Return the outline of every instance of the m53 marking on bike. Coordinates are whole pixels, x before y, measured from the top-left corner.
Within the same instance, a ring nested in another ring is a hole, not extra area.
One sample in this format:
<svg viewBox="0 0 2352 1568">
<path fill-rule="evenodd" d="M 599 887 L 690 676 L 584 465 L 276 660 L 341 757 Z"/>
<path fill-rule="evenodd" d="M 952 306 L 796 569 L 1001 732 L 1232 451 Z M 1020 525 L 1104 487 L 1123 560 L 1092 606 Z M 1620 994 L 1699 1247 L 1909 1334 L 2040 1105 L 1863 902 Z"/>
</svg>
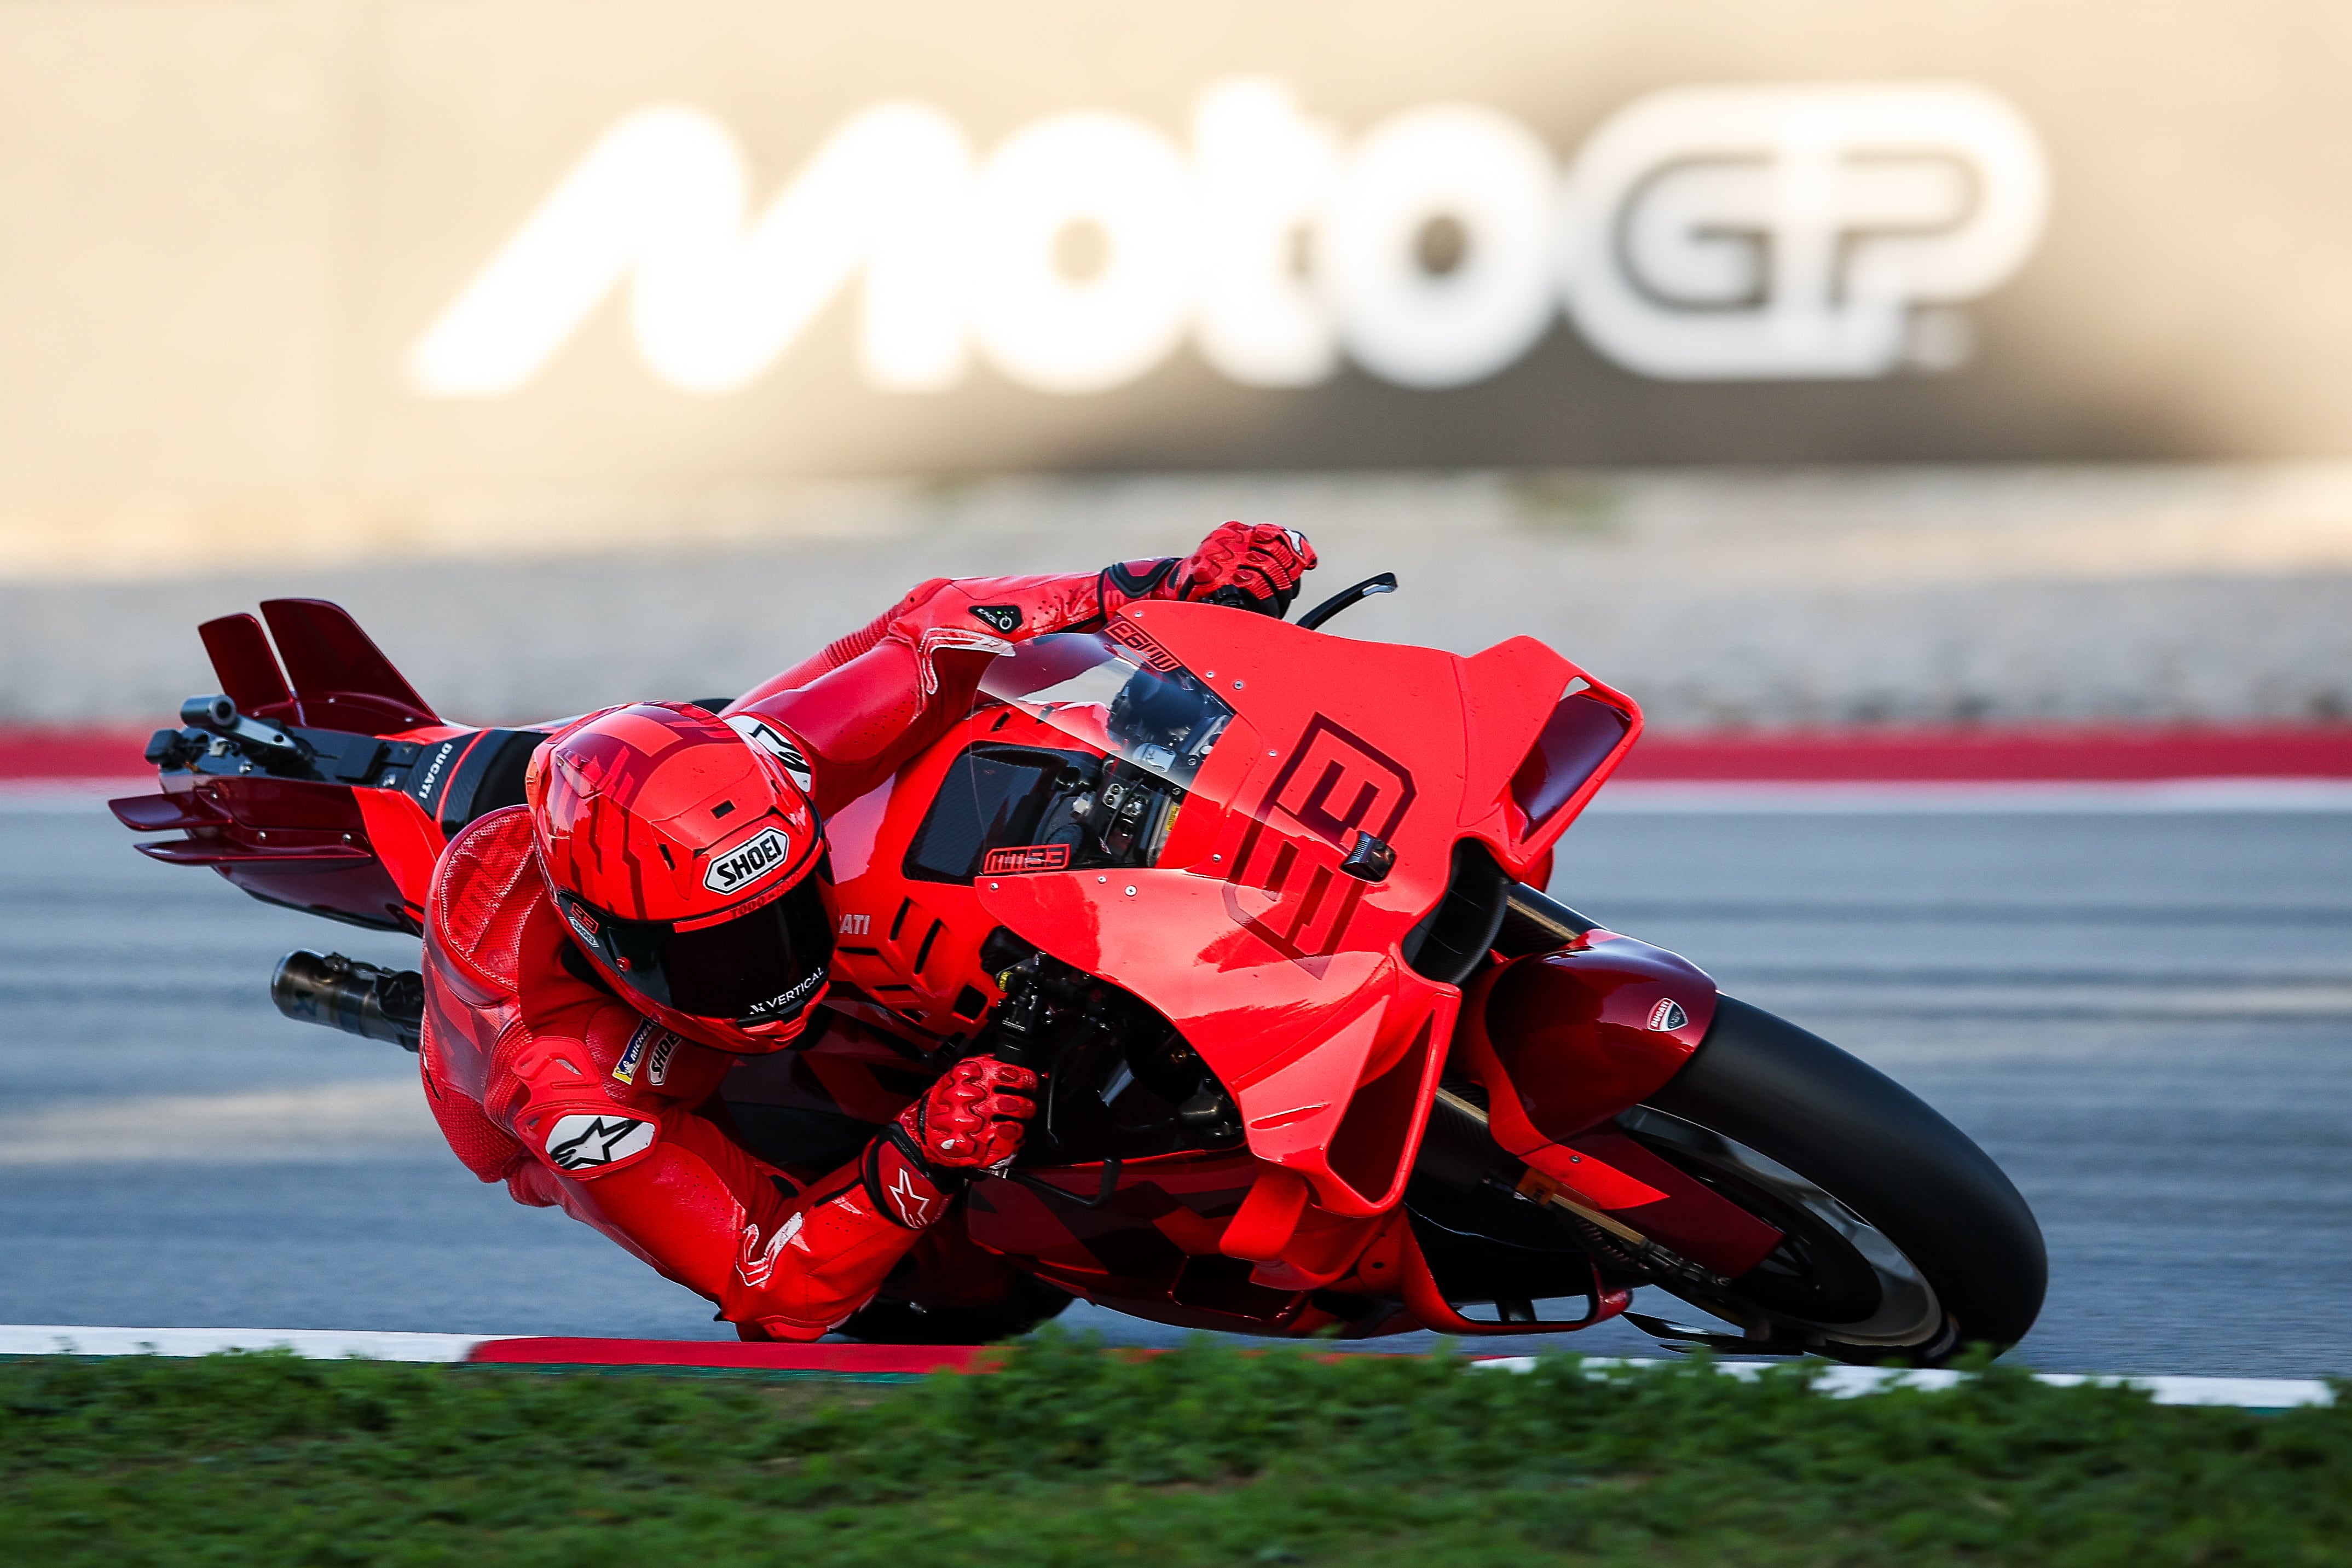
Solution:
<svg viewBox="0 0 2352 1568">
<path fill-rule="evenodd" d="M 1360 832 L 1383 841 L 1393 833 L 1416 797 L 1412 775 L 1401 763 L 1319 713 L 1288 749 L 1289 757 L 1266 794 L 1266 805 L 1337 849 L 1345 849 Z M 1297 841 L 1254 821 L 1242 841 L 1228 876 L 1227 909 L 1236 922 L 1287 959 L 1319 975 L 1319 962 L 1339 950 L 1363 897 L 1363 884 L 1349 879 L 1335 899 L 1332 889 L 1342 881 L 1335 863 L 1328 865 L 1302 852 Z M 1252 915 L 1234 889 L 1255 889 L 1274 895 L 1271 905 Z"/>
</svg>

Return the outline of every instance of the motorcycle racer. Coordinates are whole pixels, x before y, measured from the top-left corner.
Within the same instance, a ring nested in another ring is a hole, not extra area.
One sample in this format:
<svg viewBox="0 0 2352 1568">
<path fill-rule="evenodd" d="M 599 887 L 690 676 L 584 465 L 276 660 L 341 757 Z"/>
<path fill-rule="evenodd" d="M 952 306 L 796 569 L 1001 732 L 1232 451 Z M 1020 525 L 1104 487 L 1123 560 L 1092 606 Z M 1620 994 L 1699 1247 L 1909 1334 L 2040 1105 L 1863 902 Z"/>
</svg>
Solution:
<svg viewBox="0 0 2352 1568">
<path fill-rule="evenodd" d="M 457 1155 L 484 1181 L 504 1180 L 518 1202 L 563 1208 L 717 1305 L 745 1338 L 814 1340 L 861 1307 L 976 1173 L 1005 1168 L 1035 1107 L 1036 1074 L 984 1054 L 952 1062 L 894 1116 L 862 1104 L 842 1109 L 881 1126 L 855 1158 L 833 1170 L 772 1166 L 731 1138 L 714 1094 L 738 1058 L 814 1045 L 848 1046 L 867 1031 L 824 1009 L 835 927 L 824 819 L 880 784 L 969 711 L 982 668 L 1017 640 L 1093 626 L 1138 599 L 1210 601 L 1283 614 L 1317 556 L 1303 536 L 1269 525 L 1224 524 L 1188 557 L 1115 564 L 1096 574 L 929 581 L 866 626 L 716 712 L 685 703 L 639 703 L 587 716 L 552 735 L 531 758 L 523 805 L 490 813 L 457 836 L 438 862 L 428 900 L 422 1072 L 435 1115 Z"/>
</svg>

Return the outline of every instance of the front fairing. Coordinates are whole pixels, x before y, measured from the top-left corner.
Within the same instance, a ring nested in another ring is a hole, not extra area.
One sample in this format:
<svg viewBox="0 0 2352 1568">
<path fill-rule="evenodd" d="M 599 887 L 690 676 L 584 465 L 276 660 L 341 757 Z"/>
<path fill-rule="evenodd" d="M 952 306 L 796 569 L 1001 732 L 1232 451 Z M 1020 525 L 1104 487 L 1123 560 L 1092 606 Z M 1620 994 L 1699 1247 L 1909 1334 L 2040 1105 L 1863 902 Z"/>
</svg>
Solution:
<svg viewBox="0 0 2352 1568">
<path fill-rule="evenodd" d="M 1575 671 L 1558 656 L 1524 638 L 1471 660 L 1423 648 L 1351 642 L 1220 606 L 1160 603 L 1130 608 L 1098 639 L 1043 638 L 996 662 L 982 690 L 1185 791 L 1182 805 L 1145 864 L 1027 870 L 1011 856 L 974 887 L 989 915 L 1053 956 L 1132 991 L 1170 1019 L 1236 1098 L 1253 1153 L 1307 1177 L 1323 1207 L 1343 1214 L 1378 1213 L 1400 1197 L 1460 1001 L 1456 988 L 1417 974 L 1403 958 L 1406 937 L 1444 896 L 1457 841 L 1477 838 L 1513 873 L 1539 852 L 1510 807 L 1508 787 Z M 1229 712 L 1221 723 L 1169 724 L 1157 743 L 1121 731 L 1110 695 L 1130 680 L 1154 685 L 1152 711 L 1170 715 L 1182 699 L 1211 718 L 1210 700 Z M 1370 881 L 1341 865 L 1362 832 L 1384 841 L 1395 859 Z"/>
</svg>

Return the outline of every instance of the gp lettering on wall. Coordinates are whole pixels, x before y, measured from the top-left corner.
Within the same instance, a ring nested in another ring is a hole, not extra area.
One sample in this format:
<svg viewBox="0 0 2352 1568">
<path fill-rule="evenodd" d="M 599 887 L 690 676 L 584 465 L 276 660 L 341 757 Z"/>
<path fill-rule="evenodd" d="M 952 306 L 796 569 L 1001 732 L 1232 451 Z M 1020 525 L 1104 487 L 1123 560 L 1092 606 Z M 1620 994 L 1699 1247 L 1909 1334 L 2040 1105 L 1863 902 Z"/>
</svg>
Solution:
<svg viewBox="0 0 2352 1568">
<path fill-rule="evenodd" d="M 1346 362 L 1399 386 L 1445 388 L 1492 378 L 1528 353 L 1563 311 L 1595 349 L 1627 370 L 1663 379 L 1857 378 L 1955 368 L 1968 354 L 1968 328 L 1946 308 L 1999 287 L 2035 250 L 2049 206 L 2046 162 L 2033 129 L 2000 96 L 1965 83 L 1685 87 L 1638 99 L 1600 125 L 1565 168 L 1531 129 L 1490 107 L 1452 102 L 1406 110 L 1349 138 L 1277 78 L 1213 81 L 1197 99 L 1184 141 L 1128 113 L 1076 110 L 1032 121 L 984 152 L 940 109 L 904 99 L 866 108 L 835 128 L 757 208 L 749 159 L 727 127 L 698 107 L 663 103 L 628 112 L 594 141 L 413 342 L 408 383 L 429 399 L 512 397 L 544 374 L 605 298 L 625 287 L 631 336 L 646 370 L 676 391 L 715 397 L 751 386 L 855 284 L 860 372 L 877 390 L 923 393 L 961 384 L 978 359 L 1018 385 L 1075 396 L 1140 379 L 1189 341 L 1221 375 L 1247 386 L 1307 387 L 1332 379 Z M 1056 249 L 1079 226 L 1099 238 L 1097 264 L 1074 276 Z"/>
</svg>

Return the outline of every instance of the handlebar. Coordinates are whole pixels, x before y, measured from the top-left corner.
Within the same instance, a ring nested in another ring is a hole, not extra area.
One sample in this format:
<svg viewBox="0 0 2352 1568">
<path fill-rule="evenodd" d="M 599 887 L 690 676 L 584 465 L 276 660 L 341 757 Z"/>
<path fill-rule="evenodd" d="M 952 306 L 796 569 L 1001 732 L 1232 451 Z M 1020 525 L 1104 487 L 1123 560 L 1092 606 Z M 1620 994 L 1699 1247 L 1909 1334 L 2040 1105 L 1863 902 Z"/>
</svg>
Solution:
<svg viewBox="0 0 2352 1568">
<path fill-rule="evenodd" d="M 1342 612 L 1367 598 L 1396 591 L 1399 581 L 1393 572 L 1382 572 L 1349 587 L 1307 612 L 1296 623 L 1303 629 L 1316 630 Z"/>
</svg>

